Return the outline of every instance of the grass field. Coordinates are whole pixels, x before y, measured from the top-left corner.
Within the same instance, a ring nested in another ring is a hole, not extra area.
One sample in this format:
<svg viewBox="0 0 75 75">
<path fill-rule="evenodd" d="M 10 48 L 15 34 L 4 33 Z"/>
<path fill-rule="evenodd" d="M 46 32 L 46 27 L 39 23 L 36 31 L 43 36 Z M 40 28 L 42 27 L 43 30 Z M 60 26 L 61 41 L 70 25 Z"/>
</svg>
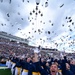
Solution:
<svg viewBox="0 0 75 75">
<path fill-rule="evenodd" d="M 11 72 L 11 70 L 5 67 L 0 67 L 0 75 L 12 75 Z"/>
</svg>

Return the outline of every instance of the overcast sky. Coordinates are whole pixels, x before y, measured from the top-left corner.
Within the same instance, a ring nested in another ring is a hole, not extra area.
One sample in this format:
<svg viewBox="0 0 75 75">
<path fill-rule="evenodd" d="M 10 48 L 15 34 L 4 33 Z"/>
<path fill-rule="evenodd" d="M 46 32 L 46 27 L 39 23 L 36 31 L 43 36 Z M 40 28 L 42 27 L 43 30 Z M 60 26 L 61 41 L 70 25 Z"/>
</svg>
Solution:
<svg viewBox="0 0 75 75">
<path fill-rule="evenodd" d="M 36 11 L 36 1 L 34 0 L 0 0 L 0 31 L 4 31 L 10 34 L 18 36 L 30 40 L 30 45 L 34 45 L 37 46 L 41 45 L 43 47 L 53 48 L 57 48 L 59 50 L 64 50 L 62 51 L 67 50 L 65 51 L 71 50 L 71 51 L 75 50 L 75 0 L 40 0 L 39 6 L 38 4 L 37 7 L 38 8 Z"/>
</svg>

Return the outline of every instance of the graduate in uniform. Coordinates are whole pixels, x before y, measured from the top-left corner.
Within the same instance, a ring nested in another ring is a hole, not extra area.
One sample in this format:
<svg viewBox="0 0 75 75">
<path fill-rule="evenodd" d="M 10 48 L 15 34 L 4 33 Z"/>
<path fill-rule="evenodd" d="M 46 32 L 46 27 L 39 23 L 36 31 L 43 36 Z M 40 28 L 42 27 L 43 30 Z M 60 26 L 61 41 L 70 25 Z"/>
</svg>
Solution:
<svg viewBox="0 0 75 75">
<path fill-rule="evenodd" d="M 74 60 L 70 60 L 70 69 L 73 73 L 75 75 L 75 61 Z"/>
<path fill-rule="evenodd" d="M 14 56 L 11 60 L 11 65 L 12 63 L 11 70 L 12 75 L 15 75 L 15 68 L 14 68 L 17 62 L 17 58 L 15 57 Z"/>
<path fill-rule="evenodd" d="M 61 75 L 63 74 L 60 74 L 58 68 L 57 63 L 56 65 L 55 63 L 51 65 L 50 68 L 50 75 Z"/>
<path fill-rule="evenodd" d="M 34 63 L 30 64 L 28 75 L 48 75 L 48 73 L 42 68 L 41 67 L 40 63 L 38 59 L 38 52 L 36 51 L 34 51 L 34 56 L 32 58 L 32 62 Z"/>
<path fill-rule="evenodd" d="M 66 71 L 65 75 L 74 75 L 72 71 L 70 70 L 70 66 L 67 62 L 66 64 Z"/>
<path fill-rule="evenodd" d="M 17 61 L 15 67 L 14 65 L 15 71 L 15 75 L 21 75 L 21 68 L 22 70 L 20 58 L 17 58 Z"/>
<path fill-rule="evenodd" d="M 11 68 L 11 60 L 9 59 L 7 59 L 6 64 L 6 65 L 10 70 Z"/>
<path fill-rule="evenodd" d="M 28 75 L 29 67 L 30 67 L 31 59 L 29 56 L 27 59 L 22 61 L 21 64 L 23 71 L 22 70 L 22 75 Z"/>
<path fill-rule="evenodd" d="M 41 61 L 40 62 L 41 68 L 45 70 L 49 75 L 50 73 L 50 67 L 49 62 L 45 61 L 45 59 L 43 58 L 39 60 Z"/>
</svg>

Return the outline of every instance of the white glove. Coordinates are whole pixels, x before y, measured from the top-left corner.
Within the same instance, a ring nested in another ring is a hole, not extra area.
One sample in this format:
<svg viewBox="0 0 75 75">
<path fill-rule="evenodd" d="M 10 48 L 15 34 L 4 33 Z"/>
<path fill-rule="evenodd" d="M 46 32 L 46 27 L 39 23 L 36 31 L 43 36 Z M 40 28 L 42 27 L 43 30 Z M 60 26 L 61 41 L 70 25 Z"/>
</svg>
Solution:
<svg viewBox="0 0 75 75">
<path fill-rule="evenodd" d="M 37 47 L 36 49 L 35 47 L 34 52 L 35 53 L 39 53 L 40 52 Z"/>
</svg>

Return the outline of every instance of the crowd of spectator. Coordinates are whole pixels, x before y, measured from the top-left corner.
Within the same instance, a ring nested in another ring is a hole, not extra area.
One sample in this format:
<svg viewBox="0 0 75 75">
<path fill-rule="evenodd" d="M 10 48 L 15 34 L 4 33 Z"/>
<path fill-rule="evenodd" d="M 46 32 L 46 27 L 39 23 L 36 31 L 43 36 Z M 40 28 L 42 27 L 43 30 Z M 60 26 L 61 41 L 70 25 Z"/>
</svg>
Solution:
<svg viewBox="0 0 75 75">
<path fill-rule="evenodd" d="M 30 51 L 33 49 L 28 46 L 22 43 L 19 43 L 15 41 L 11 41 L 8 39 L 0 38 L 0 56 L 10 56 L 11 55 L 12 57 L 13 54 L 18 55 L 24 55 L 22 54 L 32 53 L 34 51 Z"/>
</svg>

